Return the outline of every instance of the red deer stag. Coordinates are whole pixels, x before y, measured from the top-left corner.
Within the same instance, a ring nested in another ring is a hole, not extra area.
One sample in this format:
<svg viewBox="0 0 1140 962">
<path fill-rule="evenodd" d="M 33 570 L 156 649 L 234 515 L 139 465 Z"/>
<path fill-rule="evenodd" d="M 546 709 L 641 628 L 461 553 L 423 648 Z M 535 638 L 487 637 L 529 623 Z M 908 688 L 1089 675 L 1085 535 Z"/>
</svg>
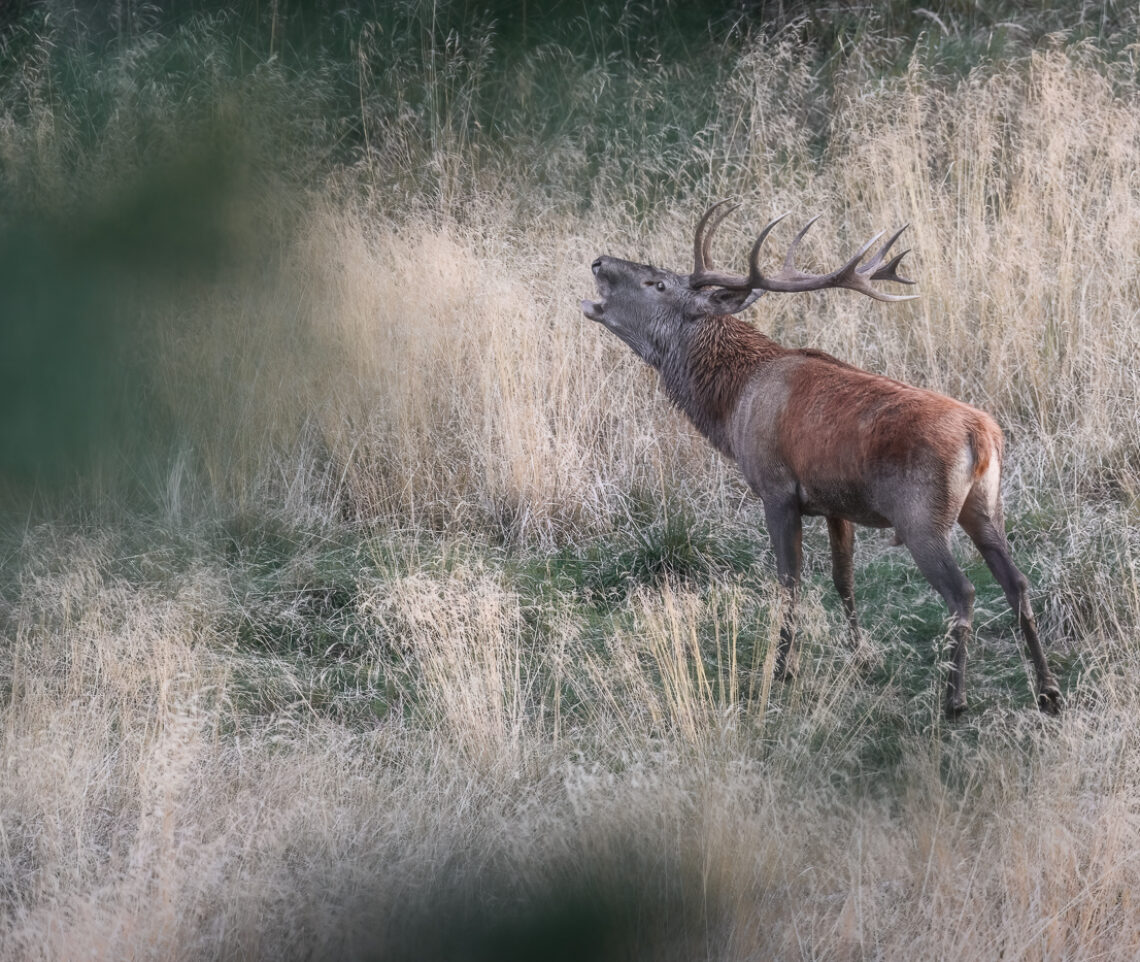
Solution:
<svg viewBox="0 0 1140 962">
<path fill-rule="evenodd" d="M 885 302 L 913 297 L 884 293 L 874 282 L 914 283 L 895 272 L 905 252 L 884 261 L 900 230 L 864 264 L 862 260 L 881 235 L 872 238 L 846 264 L 827 274 L 807 274 L 793 266 L 797 248 L 812 221 L 795 236 L 780 272 L 765 276 L 758 265 L 762 243 L 782 217 L 767 224 L 752 248 L 747 276 L 718 272 L 710 262 L 710 242 L 717 227 L 733 209 L 722 202 L 707 210 L 695 230 L 694 269 L 688 276 L 603 255 L 592 264 L 600 300 L 580 302 L 585 317 L 603 324 L 659 372 L 667 395 L 718 450 L 737 462 L 753 492 L 761 499 L 787 603 L 776 662 L 777 677 L 786 677 L 796 670 L 794 606 L 801 575 L 802 516 L 825 516 L 830 537 L 833 579 L 843 605 L 852 643 L 860 643 L 853 584 L 854 524 L 893 528 L 925 577 L 942 596 L 950 609 L 952 649 L 945 709 L 953 718 L 966 708 L 965 666 L 975 591 L 952 556 L 949 539 L 956 519 L 975 543 L 1015 613 L 1036 673 L 1037 701 L 1043 711 L 1060 709 L 1060 691 L 1039 642 L 1025 578 L 1014 564 L 1005 532 L 1000 487 L 1003 435 L 990 415 L 954 399 L 858 369 L 818 350 L 784 348 L 735 316 L 767 292 L 796 292 L 845 287 Z"/>
</svg>

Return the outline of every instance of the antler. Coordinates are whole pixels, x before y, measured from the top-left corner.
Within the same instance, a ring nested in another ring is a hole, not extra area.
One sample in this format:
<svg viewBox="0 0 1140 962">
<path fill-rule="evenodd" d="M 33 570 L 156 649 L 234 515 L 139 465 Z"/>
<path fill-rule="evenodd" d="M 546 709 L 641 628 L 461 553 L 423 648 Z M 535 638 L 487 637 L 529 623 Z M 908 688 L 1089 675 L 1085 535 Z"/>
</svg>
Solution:
<svg viewBox="0 0 1140 962">
<path fill-rule="evenodd" d="M 689 279 L 689 286 L 694 289 L 707 286 L 721 286 L 731 288 L 741 288 L 746 286 L 747 277 L 718 273 L 711 266 L 710 248 L 712 235 L 722 222 L 735 210 L 739 208 L 740 204 L 733 204 L 714 218 L 714 214 L 721 208 L 728 204 L 728 200 L 722 200 L 708 209 L 697 225 L 694 242 L 694 270 Z"/>
<path fill-rule="evenodd" d="M 881 236 L 881 232 L 870 239 L 846 264 L 832 272 L 818 275 L 800 271 L 794 267 L 795 253 L 806 232 L 818 218 L 812 218 L 799 232 L 788 249 L 782 270 L 770 276 L 762 275 L 758 261 L 761 247 L 771 230 L 788 215 L 783 214 L 769 222 L 762 231 L 752 249 L 749 260 L 749 274 L 745 276 L 720 273 L 711 267 L 710 248 L 712 235 L 725 218 L 740 205 L 733 205 L 717 213 L 728 201 L 721 201 L 709 208 L 697 225 L 694 243 L 694 270 L 689 279 L 689 286 L 695 289 L 711 285 L 740 290 L 783 292 L 796 292 L 834 288 L 851 289 L 882 301 L 899 301 L 912 299 L 918 295 L 895 295 L 886 293 L 871 285 L 873 281 L 891 281 L 906 284 L 916 283 L 898 274 L 897 269 L 907 251 L 897 254 L 883 265 L 886 254 L 909 224 L 899 230 L 861 267 L 860 262 Z"/>
</svg>

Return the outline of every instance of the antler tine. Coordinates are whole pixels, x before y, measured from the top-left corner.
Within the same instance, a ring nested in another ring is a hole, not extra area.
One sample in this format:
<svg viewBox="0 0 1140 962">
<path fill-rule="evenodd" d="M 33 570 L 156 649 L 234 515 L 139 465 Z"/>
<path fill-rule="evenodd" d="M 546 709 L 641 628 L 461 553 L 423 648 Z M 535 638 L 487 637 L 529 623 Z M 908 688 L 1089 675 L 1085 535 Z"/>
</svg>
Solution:
<svg viewBox="0 0 1140 962">
<path fill-rule="evenodd" d="M 763 242 L 774 227 L 791 214 L 789 211 L 775 217 L 763 228 L 756 242 L 758 245 L 763 243 Z"/>
<path fill-rule="evenodd" d="M 905 225 L 889 238 L 887 242 L 883 245 L 867 263 L 859 268 L 859 272 L 865 274 L 871 273 L 877 269 L 889 249 L 895 242 L 908 225 Z"/>
<path fill-rule="evenodd" d="M 889 280 L 911 285 L 916 282 L 898 275 L 895 271 L 902 258 L 910 250 L 904 251 L 893 258 L 883 267 L 879 267 L 888 251 L 910 224 L 906 224 L 897 231 L 891 237 L 867 263 L 858 269 L 859 273 L 870 276 L 871 280 Z"/>
<path fill-rule="evenodd" d="M 700 274 L 709 270 L 711 238 L 716 229 L 725 218 L 741 205 L 733 204 L 714 219 L 714 214 L 729 203 L 729 199 L 719 201 L 707 210 L 698 223 L 695 233 L 694 242 L 694 274 Z M 709 229 L 706 235 L 706 225 Z"/>
<path fill-rule="evenodd" d="M 886 280 L 909 284 L 916 282 L 898 275 L 896 269 L 908 250 L 898 254 L 882 267 L 878 266 L 887 252 L 908 225 L 903 225 L 876 253 L 868 263 L 849 272 L 850 265 L 857 262 L 879 237 L 881 233 L 869 241 L 843 272 L 843 276 L 835 285 L 858 291 L 880 301 L 898 301 L 914 299 L 918 295 L 892 295 L 879 290 L 870 282 L 876 280 Z"/>
<path fill-rule="evenodd" d="M 866 253 L 878 240 L 882 236 L 882 232 L 871 238 L 838 274 L 829 286 L 842 287 L 856 291 L 881 301 L 902 301 L 914 299 L 919 295 L 894 295 L 885 293 L 872 285 L 869 281 L 877 279 L 898 279 L 887 274 L 893 275 L 895 267 L 903 255 L 899 255 L 886 266 L 875 271 L 868 278 L 868 273 L 898 236 L 901 230 L 882 247 L 868 264 L 860 268 L 856 266 Z"/>
<path fill-rule="evenodd" d="M 775 226 L 788 216 L 790 212 L 786 212 L 771 220 L 763 229 L 752 247 L 749 257 L 749 272 L 747 283 L 753 289 L 766 289 L 764 285 L 765 279 L 760 270 L 758 260 L 761 247 L 769 234 Z M 803 230 L 800 235 L 802 238 Z"/>
<path fill-rule="evenodd" d="M 786 255 L 784 266 L 784 270 L 794 270 L 794 257 L 800 243 L 803 238 L 811 226 L 818 220 L 821 215 L 817 215 L 810 219 L 798 233 L 789 248 Z"/>
<path fill-rule="evenodd" d="M 889 294 L 880 290 L 872 285 L 866 276 L 861 274 L 857 274 L 830 286 L 842 287 L 859 292 L 881 301 L 903 301 L 917 299 L 919 295 L 915 294 L 903 295 Z M 871 275 L 873 280 L 875 275 Z"/>
<path fill-rule="evenodd" d="M 849 275 L 854 276 L 856 272 L 862 273 L 858 266 L 868 252 L 881 237 L 884 232 L 880 231 L 869 239 L 837 273 L 837 277 L 846 279 Z"/>
<path fill-rule="evenodd" d="M 715 217 L 711 221 L 704 236 L 703 247 L 703 258 L 705 263 L 712 269 L 711 248 L 712 237 L 721 224 L 727 219 L 729 215 L 739 208 L 740 204 L 731 204 Z"/>
<path fill-rule="evenodd" d="M 726 207 L 729 201 L 725 200 L 715 204 L 705 212 L 697 226 L 694 238 L 694 271 L 689 277 L 689 286 L 694 289 L 710 286 L 717 286 L 732 289 L 747 289 L 749 280 L 747 276 L 723 273 L 715 270 L 711 265 L 711 240 L 717 228 L 740 204 L 732 204 Z"/>
<path fill-rule="evenodd" d="M 883 267 L 876 271 L 871 276 L 871 280 L 888 280 L 904 284 L 911 285 L 917 283 L 913 280 L 897 275 L 896 270 L 904 256 L 911 251 L 907 249 L 894 257 Z"/>
</svg>

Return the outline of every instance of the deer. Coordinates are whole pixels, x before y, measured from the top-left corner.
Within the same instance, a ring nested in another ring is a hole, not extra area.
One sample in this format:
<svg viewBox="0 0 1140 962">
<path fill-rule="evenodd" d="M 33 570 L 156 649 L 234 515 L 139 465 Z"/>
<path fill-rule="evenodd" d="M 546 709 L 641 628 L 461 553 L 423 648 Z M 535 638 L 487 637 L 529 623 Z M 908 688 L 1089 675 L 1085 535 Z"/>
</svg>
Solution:
<svg viewBox="0 0 1140 962">
<path fill-rule="evenodd" d="M 693 271 L 687 275 L 602 255 L 591 264 L 599 299 L 579 302 L 585 318 L 603 325 L 657 372 L 665 394 L 717 451 L 736 463 L 751 491 L 760 499 L 775 559 L 779 592 L 779 641 L 773 667 L 774 677 L 785 680 L 796 675 L 795 609 L 801 583 L 803 517 L 824 516 L 830 541 L 832 578 L 842 604 L 850 644 L 858 650 L 862 643 L 854 597 L 854 525 L 894 529 L 896 544 L 905 545 L 920 571 L 949 609 L 949 661 L 944 710 L 951 720 L 966 710 L 965 673 L 976 591 L 952 555 L 951 536 L 956 521 L 976 546 L 1014 613 L 1035 673 L 1037 706 L 1052 715 L 1061 709 L 1061 692 L 1044 655 L 1030 601 L 1028 581 L 1013 561 L 1005 529 L 1001 484 L 1004 437 L 996 421 L 986 412 L 942 394 L 857 368 L 818 349 L 784 347 L 737 316 L 765 294 L 847 289 L 888 303 L 918 296 L 887 293 L 879 283 L 915 284 L 897 271 L 908 250 L 886 259 L 907 224 L 864 261 L 883 234 L 874 235 L 843 265 L 825 274 L 806 273 L 795 266 L 798 247 L 817 217 L 808 221 L 788 247 L 782 269 L 763 274 L 759 258 L 766 238 L 787 213 L 766 224 L 750 251 L 747 275 L 720 272 L 712 263 L 711 242 L 718 227 L 739 205 L 721 201 L 704 212 L 695 229 Z"/>
</svg>

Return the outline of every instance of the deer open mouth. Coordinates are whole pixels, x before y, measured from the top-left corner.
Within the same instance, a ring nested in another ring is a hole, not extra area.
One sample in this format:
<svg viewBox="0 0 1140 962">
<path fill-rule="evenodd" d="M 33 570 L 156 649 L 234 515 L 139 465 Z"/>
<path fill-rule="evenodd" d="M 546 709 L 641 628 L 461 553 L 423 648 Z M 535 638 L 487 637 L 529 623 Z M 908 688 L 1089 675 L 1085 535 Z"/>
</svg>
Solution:
<svg viewBox="0 0 1140 962">
<path fill-rule="evenodd" d="M 603 301 L 592 301 L 584 299 L 580 301 L 581 309 L 584 315 L 588 318 L 595 321 L 601 321 L 605 306 Z"/>
<path fill-rule="evenodd" d="M 590 267 L 596 279 L 595 284 L 600 299 L 596 301 L 584 299 L 580 301 L 581 310 L 587 318 L 597 322 L 601 322 L 605 309 L 605 299 L 609 291 L 609 283 L 601 271 L 604 262 L 604 258 L 597 258 Z"/>
</svg>

